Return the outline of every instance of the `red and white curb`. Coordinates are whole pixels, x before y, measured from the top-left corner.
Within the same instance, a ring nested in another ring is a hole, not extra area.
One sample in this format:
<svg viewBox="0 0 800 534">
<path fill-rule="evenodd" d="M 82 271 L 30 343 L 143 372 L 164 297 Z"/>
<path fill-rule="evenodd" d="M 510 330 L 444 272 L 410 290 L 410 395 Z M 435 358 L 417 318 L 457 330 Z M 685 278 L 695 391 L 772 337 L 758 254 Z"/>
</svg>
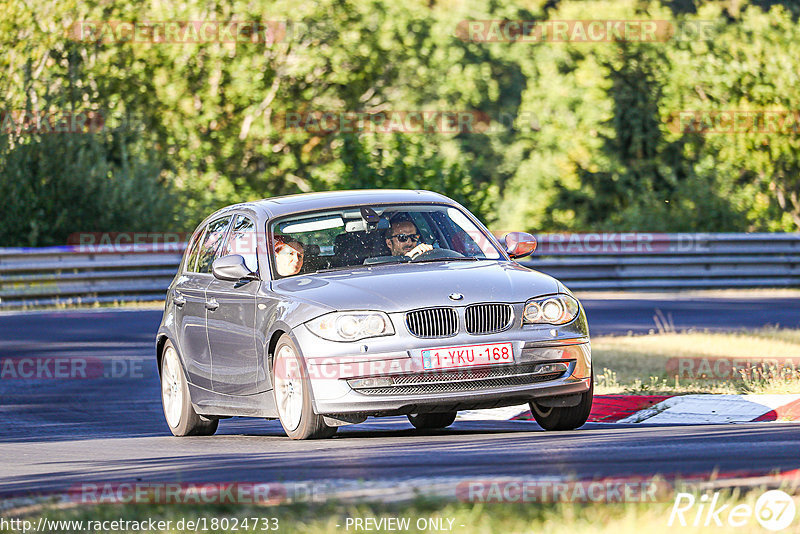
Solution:
<svg viewBox="0 0 800 534">
<path fill-rule="evenodd" d="M 740 395 L 732 394 L 694 394 L 686 395 L 595 395 L 589 422 L 668 424 L 701 424 L 782 421 L 800 421 L 800 395 L 788 394 L 765 395 L 751 394 Z M 460 413 L 457 420 L 520 420 L 527 421 L 533 419 L 527 404 L 502 408 L 466 411 Z"/>
</svg>

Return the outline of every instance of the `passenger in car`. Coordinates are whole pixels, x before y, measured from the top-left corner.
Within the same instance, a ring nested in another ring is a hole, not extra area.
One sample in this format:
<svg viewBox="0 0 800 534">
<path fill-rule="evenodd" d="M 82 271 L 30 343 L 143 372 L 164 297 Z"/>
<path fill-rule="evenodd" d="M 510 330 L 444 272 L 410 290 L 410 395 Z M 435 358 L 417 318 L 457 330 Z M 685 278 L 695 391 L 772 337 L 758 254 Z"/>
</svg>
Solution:
<svg viewBox="0 0 800 534">
<path fill-rule="evenodd" d="M 386 243 L 393 256 L 405 255 L 412 258 L 434 249 L 430 244 L 420 243 L 421 237 L 416 226 L 412 221 L 405 219 L 392 221 L 391 227 L 386 231 Z"/>
<path fill-rule="evenodd" d="M 275 254 L 277 271 L 280 276 L 291 276 L 299 273 L 303 265 L 304 255 L 304 247 L 302 243 L 288 236 L 275 236 Z"/>
</svg>

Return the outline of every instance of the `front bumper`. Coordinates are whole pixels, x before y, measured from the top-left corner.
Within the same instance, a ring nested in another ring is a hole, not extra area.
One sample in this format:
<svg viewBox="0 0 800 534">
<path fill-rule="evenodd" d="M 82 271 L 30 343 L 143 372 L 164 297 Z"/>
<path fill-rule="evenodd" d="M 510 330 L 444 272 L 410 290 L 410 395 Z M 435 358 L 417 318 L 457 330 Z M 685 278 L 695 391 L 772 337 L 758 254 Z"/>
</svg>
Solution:
<svg viewBox="0 0 800 534">
<path fill-rule="evenodd" d="M 312 391 L 313 406 L 316 413 L 327 415 L 345 414 L 388 415 L 501 407 L 524 403 L 534 398 L 579 394 L 589 390 L 591 377 L 591 352 L 588 336 L 572 327 L 552 327 L 518 328 L 496 334 L 477 336 L 459 335 L 444 339 L 421 339 L 408 336 L 375 338 L 353 343 L 339 343 L 322 340 L 301 325 L 294 332 L 304 357 Z M 515 363 L 444 371 L 424 370 L 422 363 L 421 349 L 499 342 L 511 342 Z M 347 381 L 365 377 L 392 377 L 396 383 L 390 386 L 354 388 Z M 542 366 L 550 363 L 558 364 L 548 373 Z"/>
</svg>

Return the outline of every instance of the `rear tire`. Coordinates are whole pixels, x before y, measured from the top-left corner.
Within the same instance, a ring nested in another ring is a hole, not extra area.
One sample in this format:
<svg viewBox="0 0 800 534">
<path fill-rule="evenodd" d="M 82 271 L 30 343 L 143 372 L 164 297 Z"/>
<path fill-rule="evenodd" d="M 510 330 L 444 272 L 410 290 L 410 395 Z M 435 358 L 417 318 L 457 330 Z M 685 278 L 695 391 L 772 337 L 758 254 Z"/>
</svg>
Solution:
<svg viewBox="0 0 800 534">
<path fill-rule="evenodd" d="M 538 424 L 545 430 L 573 430 L 578 428 L 585 424 L 591 411 L 593 396 L 593 377 L 590 381 L 590 389 L 581 395 L 581 400 L 577 406 L 571 407 L 546 407 L 539 405 L 535 400 L 529 403 L 532 415 Z"/>
<path fill-rule="evenodd" d="M 407 416 L 411 424 L 418 429 L 441 429 L 450 426 L 456 418 L 457 412 L 453 411 L 453 412 L 434 413 L 414 414 L 410 414 Z"/>
<path fill-rule="evenodd" d="M 273 393 L 280 421 L 287 435 L 293 439 L 318 439 L 332 437 L 337 431 L 339 427 L 331 427 L 325 424 L 323 417 L 314 413 L 311 400 L 311 389 L 309 379 L 296 347 L 290 336 L 284 334 L 279 338 L 275 351 L 272 374 L 273 382 Z"/>
<path fill-rule="evenodd" d="M 162 405 L 166 421 L 173 435 L 178 436 L 201 435 L 213 435 L 218 427 L 219 419 L 212 419 L 197 414 L 192 406 L 187 382 L 176 351 L 171 341 L 167 340 L 163 350 L 161 362 L 161 375 Z"/>
</svg>

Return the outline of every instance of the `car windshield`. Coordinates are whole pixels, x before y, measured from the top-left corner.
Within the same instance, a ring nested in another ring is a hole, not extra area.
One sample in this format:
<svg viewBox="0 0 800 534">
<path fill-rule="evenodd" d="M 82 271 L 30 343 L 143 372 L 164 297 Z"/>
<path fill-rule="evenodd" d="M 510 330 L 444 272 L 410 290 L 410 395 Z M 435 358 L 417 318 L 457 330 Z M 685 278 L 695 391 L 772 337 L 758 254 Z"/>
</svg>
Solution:
<svg viewBox="0 0 800 534">
<path fill-rule="evenodd" d="M 503 258 L 485 230 L 477 225 L 461 210 L 445 205 L 404 205 L 359 206 L 295 215 L 279 219 L 271 224 L 270 233 L 273 245 L 270 251 L 275 272 L 281 277 L 354 267 L 434 261 L 473 261 L 481 259 L 497 260 Z"/>
</svg>

